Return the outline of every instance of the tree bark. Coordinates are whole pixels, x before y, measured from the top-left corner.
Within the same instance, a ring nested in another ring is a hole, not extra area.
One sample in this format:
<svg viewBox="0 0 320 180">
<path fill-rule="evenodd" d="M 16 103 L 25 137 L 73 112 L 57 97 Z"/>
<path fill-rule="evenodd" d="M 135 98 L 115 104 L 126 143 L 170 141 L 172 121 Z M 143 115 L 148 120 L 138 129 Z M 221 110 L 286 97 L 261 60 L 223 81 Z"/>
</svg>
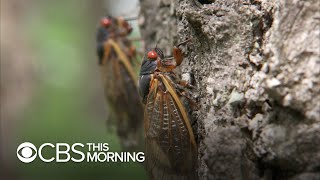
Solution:
<svg viewBox="0 0 320 180">
<path fill-rule="evenodd" d="M 141 0 L 141 32 L 147 48 L 157 46 L 165 49 L 165 54 L 170 54 L 173 45 L 190 37 L 193 43 L 184 47 L 185 58 L 180 68 L 181 77 L 190 77 L 198 89 L 196 95 L 201 109 L 193 113 L 197 126 L 199 162 L 198 176 L 202 179 L 320 179 L 320 172 L 320 75 L 320 26 L 319 1 L 315 0 L 302 1 L 250 0 L 157 0 L 153 1 Z"/>
</svg>

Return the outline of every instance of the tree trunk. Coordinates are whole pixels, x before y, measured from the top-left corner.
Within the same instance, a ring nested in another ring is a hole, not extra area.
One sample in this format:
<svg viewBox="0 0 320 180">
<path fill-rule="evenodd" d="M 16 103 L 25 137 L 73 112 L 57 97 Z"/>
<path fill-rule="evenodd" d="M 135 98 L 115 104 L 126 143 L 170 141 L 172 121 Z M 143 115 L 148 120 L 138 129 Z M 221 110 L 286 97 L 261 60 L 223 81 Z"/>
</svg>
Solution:
<svg viewBox="0 0 320 180">
<path fill-rule="evenodd" d="M 193 43 L 184 47 L 185 59 L 180 67 L 180 71 L 183 77 L 192 77 L 194 84 L 198 87 L 196 95 L 201 109 L 193 114 L 197 123 L 196 135 L 198 140 L 199 166 L 198 172 L 200 179 L 320 179 L 320 92 L 320 40 L 320 15 L 319 10 L 320 2 L 316 0 L 301 1 L 253 0 L 175 0 L 141 0 L 141 32 L 148 48 L 156 46 L 165 49 L 165 54 L 170 54 L 173 45 L 191 37 Z"/>
</svg>

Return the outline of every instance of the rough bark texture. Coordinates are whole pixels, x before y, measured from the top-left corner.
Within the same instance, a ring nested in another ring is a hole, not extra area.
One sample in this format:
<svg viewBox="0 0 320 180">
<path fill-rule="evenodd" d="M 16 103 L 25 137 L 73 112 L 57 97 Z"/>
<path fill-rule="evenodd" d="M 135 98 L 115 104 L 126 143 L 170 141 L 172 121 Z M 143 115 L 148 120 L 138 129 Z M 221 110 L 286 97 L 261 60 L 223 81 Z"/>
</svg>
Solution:
<svg viewBox="0 0 320 180">
<path fill-rule="evenodd" d="M 201 109 L 194 113 L 197 124 L 197 132 L 199 147 L 199 179 L 320 179 L 320 81 L 320 26 L 319 0 L 298 1 L 281 0 L 262 0 L 258 1 L 242 0 L 178 0 L 141 0 L 141 32 L 147 47 L 152 47 L 157 43 L 159 48 L 165 48 L 165 52 L 169 55 L 173 45 L 189 37 L 193 38 L 193 43 L 184 48 L 185 59 L 180 68 L 183 77 L 192 77 L 194 84 L 198 87 L 197 98 Z"/>
</svg>

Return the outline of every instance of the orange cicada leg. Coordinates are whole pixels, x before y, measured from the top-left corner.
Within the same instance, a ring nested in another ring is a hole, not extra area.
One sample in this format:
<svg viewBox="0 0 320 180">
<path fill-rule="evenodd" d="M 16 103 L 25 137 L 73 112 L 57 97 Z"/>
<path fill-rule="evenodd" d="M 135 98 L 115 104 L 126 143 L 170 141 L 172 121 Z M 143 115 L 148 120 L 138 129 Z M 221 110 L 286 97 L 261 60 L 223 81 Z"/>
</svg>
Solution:
<svg viewBox="0 0 320 180">
<path fill-rule="evenodd" d="M 176 47 L 174 47 L 173 50 L 173 56 L 176 62 L 176 66 L 178 66 L 182 63 L 183 59 L 182 50 Z"/>
<path fill-rule="evenodd" d="M 183 50 L 179 49 L 179 46 L 183 45 L 191 41 L 191 39 L 187 39 L 187 40 L 180 43 L 173 48 L 173 56 L 176 62 L 176 66 L 179 66 L 181 64 L 183 60 L 183 56 L 182 51 Z"/>
</svg>

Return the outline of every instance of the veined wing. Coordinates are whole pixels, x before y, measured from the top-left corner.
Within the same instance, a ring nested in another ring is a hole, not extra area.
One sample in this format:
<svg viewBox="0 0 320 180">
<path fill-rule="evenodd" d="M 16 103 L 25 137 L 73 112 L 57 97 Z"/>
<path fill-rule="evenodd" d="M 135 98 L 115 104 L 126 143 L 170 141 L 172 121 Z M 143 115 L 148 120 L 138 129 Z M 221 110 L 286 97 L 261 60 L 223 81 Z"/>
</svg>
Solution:
<svg viewBox="0 0 320 180">
<path fill-rule="evenodd" d="M 166 77 L 160 74 L 159 78 L 152 78 L 150 91 L 145 109 L 145 125 L 146 147 L 146 165 L 149 172 L 154 179 L 165 179 L 169 176 L 176 176 L 179 178 L 186 177 L 187 180 L 191 173 L 193 176 L 196 160 L 196 144 L 188 116 L 178 96 Z"/>
<path fill-rule="evenodd" d="M 104 44 L 104 54 L 101 68 L 103 77 L 102 77 L 106 87 L 109 87 L 105 91 L 107 98 L 114 99 L 120 96 L 124 97 L 121 99 L 126 99 L 130 105 L 130 94 L 136 94 L 137 84 L 137 78 L 132 66 L 132 63 L 127 55 L 121 47 L 121 42 L 114 41 L 113 39 L 108 39 Z M 133 92 L 130 93 L 124 92 L 127 87 L 128 83 L 131 83 L 132 81 L 135 87 L 128 90 Z M 143 106 L 139 99 L 139 106 Z"/>
<path fill-rule="evenodd" d="M 136 85 L 137 83 L 137 78 L 135 74 L 131 63 L 130 62 L 130 61 L 126 54 L 122 51 L 120 47 L 116 42 L 111 39 L 110 38 L 107 42 L 107 44 L 110 44 L 113 48 L 117 54 L 119 58 L 119 59 L 124 66 L 128 72 L 130 76 L 135 83 Z"/>
<path fill-rule="evenodd" d="M 121 68 L 123 68 L 119 62 L 118 57 L 111 53 L 111 48 L 110 44 L 106 44 L 110 48 L 104 52 L 106 52 L 101 65 L 100 66 L 105 95 L 107 99 L 108 103 L 113 103 L 116 102 L 116 99 L 123 94 L 123 88 L 125 88 L 124 83 L 123 76 L 121 73 Z M 115 105 L 111 104 L 111 107 Z"/>
<path fill-rule="evenodd" d="M 104 84 L 104 90 L 107 101 L 109 112 L 108 124 L 115 124 L 117 129 L 117 133 L 120 139 L 120 141 L 124 150 L 131 151 L 136 150 L 141 143 L 142 136 L 141 130 L 143 118 L 143 108 L 138 91 L 137 86 L 136 78 L 135 78 L 130 61 L 126 55 L 116 42 L 109 40 L 104 44 L 105 50 L 104 56 L 101 66 L 102 79 Z"/>
</svg>

